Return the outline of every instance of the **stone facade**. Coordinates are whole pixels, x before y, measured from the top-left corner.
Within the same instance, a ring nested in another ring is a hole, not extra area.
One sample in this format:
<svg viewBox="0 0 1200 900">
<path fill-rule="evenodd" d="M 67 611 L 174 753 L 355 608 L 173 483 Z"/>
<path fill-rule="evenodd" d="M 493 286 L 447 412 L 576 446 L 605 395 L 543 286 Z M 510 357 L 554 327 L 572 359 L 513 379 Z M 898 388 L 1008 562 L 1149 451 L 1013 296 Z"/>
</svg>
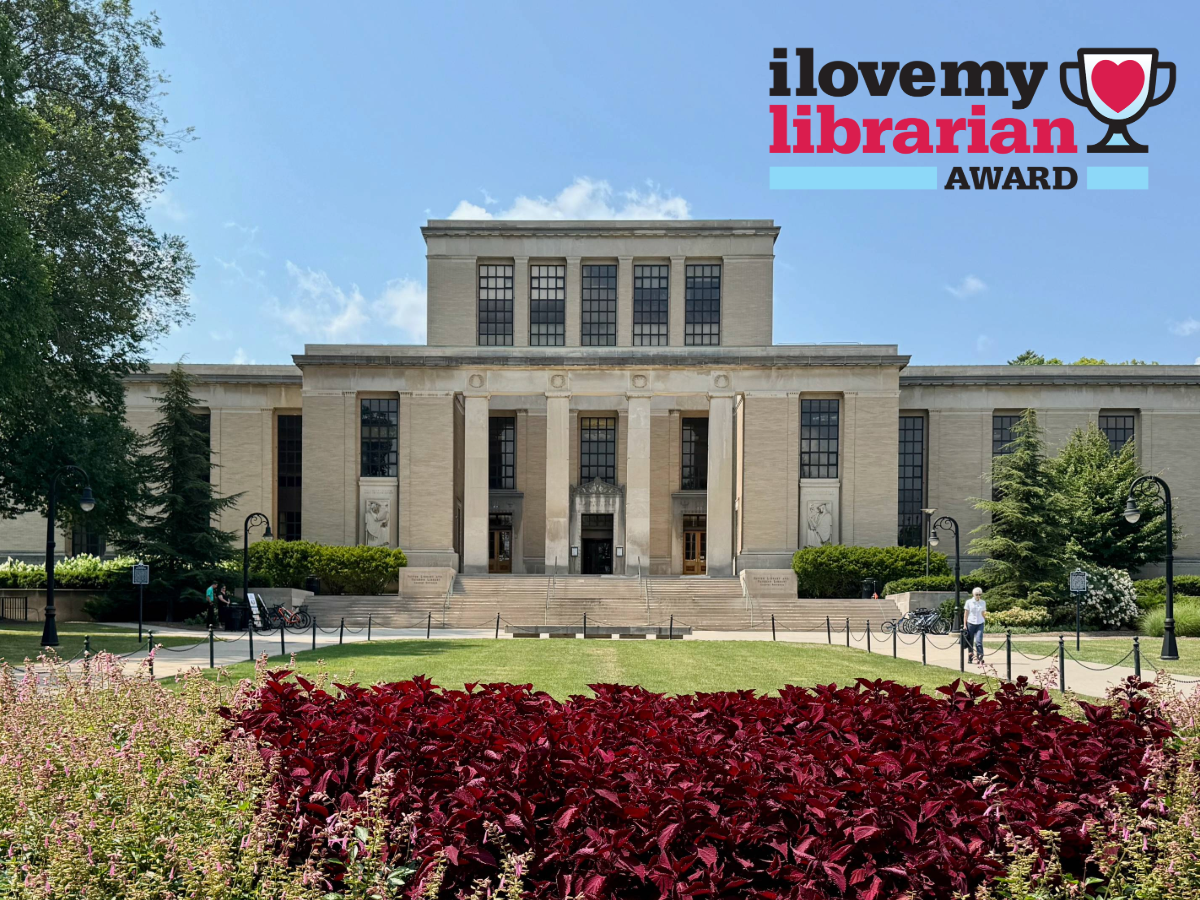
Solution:
<svg viewBox="0 0 1200 900">
<path fill-rule="evenodd" d="M 197 401 L 210 412 L 215 488 L 241 497 L 220 524 L 237 532 L 246 513 L 262 510 L 278 522 L 278 416 L 303 415 L 300 536 L 322 543 L 400 545 L 414 567 L 477 573 L 591 572 L 722 575 L 787 568 L 795 548 L 825 544 L 890 545 L 899 540 L 900 417 L 921 421 L 920 503 L 959 519 L 964 537 L 984 521 L 970 499 L 984 494 L 993 451 L 993 417 L 1036 408 L 1052 444 L 1060 445 L 1074 429 L 1116 413 L 1131 421 L 1144 466 L 1172 483 L 1182 536 L 1177 571 L 1200 571 L 1200 367 L 919 367 L 892 345 L 772 345 L 774 223 L 740 220 L 713 222 L 430 222 L 423 230 L 428 249 L 428 346 L 307 345 L 290 366 L 189 366 L 198 376 Z M 511 293 L 500 304 L 504 346 L 481 345 L 480 280 L 488 266 L 511 278 Z M 27 516 L 0 524 L 0 553 L 36 559 L 44 545 L 44 521 Z M 128 380 L 129 422 L 142 431 L 152 424 L 165 365 Z M 562 282 L 549 313 L 534 301 L 534 280 L 548 271 Z M 615 318 L 610 341 L 596 342 L 597 308 Z M 530 346 L 546 323 L 561 329 L 561 344 Z M 661 279 L 657 320 L 645 290 L 650 270 Z M 719 342 L 692 345 L 702 320 L 719 329 Z M 660 345 L 644 345 L 639 328 L 657 321 Z M 719 287 L 719 303 L 701 292 L 701 274 Z M 603 303 L 596 304 L 597 272 L 607 278 Z M 380 417 L 365 425 L 364 403 Z"/>
</svg>

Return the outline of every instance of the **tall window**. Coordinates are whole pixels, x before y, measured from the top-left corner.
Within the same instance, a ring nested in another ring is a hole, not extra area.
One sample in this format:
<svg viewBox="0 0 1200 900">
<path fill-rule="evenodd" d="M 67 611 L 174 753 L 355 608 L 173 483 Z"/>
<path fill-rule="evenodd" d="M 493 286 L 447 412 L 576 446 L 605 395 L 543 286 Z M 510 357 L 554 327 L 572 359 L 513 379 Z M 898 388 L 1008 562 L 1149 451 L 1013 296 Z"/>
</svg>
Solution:
<svg viewBox="0 0 1200 900">
<path fill-rule="evenodd" d="M 616 445 L 617 419 L 610 417 L 581 417 L 579 421 L 580 441 L 580 482 L 585 483 L 597 479 L 611 484 L 615 484 L 616 462 Z"/>
<path fill-rule="evenodd" d="M 362 399 L 361 404 L 361 475 L 365 477 L 393 477 L 397 476 L 398 422 L 398 399 Z"/>
<path fill-rule="evenodd" d="M 106 542 L 103 533 L 88 527 L 87 522 L 74 524 L 72 528 L 70 545 L 70 555 L 74 556 L 85 554 L 99 557 L 104 555 L 106 548 Z"/>
<path fill-rule="evenodd" d="M 279 415 L 277 421 L 277 537 L 287 541 L 301 540 L 302 415 Z"/>
<path fill-rule="evenodd" d="M 489 417 L 489 490 L 515 490 L 515 417 Z"/>
<path fill-rule="evenodd" d="M 479 265 L 478 273 L 478 345 L 483 346 L 511 346 L 513 342 L 513 265 Z"/>
<path fill-rule="evenodd" d="M 565 265 L 532 265 L 530 269 L 530 346 L 562 346 L 565 342 Z"/>
<path fill-rule="evenodd" d="M 616 346 L 617 295 L 617 267 L 613 265 L 584 265 L 582 269 L 581 322 L 581 345 L 586 346 Z"/>
<path fill-rule="evenodd" d="M 686 265 L 685 302 L 685 331 L 684 344 L 689 345 L 720 345 L 721 304 L 721 265 Z"/>
<path fill-rule="evenodd" d="M 683 418 L 682 424 L 681 485 L 681 490 L 707 490 L 708 441 L 709 423 L 707 418 Z"/>
<path fill-rule="evenodd" d="M 800 473 L 802 478 L 838 478 L 839 429 L 839 400 L 834 399 L 801 400 L 801 446 Z"/>
<path fill-rule="evenodd" d="M 1119 453 L 1126 443 L 1135 438 L 1135 416 L 1131 414 L 1100 414 L 1099 419 L 1099 428 L 1107 437 L 1113 454 Z"/>
<path fill-rule="evenodd" d="M 1013 428 L 1021 418 L 1020 414 L 1005 414 L 1001 415 L 993 415 L 992 442 L 992 449 L 993 457 L 1006 455 L 1012 452 L 1010 445 L 1014 438 Z"/>
<path fill-rule="evenodd" d="M 633 321 L 633 346 L 665 346 L 669 344 L 668 319 L 669 291 L 669 265 L 634 265 Z"/>
<path fill-rule="evenodd" d="M 916 547 L 923 546 L 923 542 L 924 470 L 925 442 L 925 420 L 923 416 L 899 416 L 898 514 L 898 542 L 900 546 Z"/>
</svg>

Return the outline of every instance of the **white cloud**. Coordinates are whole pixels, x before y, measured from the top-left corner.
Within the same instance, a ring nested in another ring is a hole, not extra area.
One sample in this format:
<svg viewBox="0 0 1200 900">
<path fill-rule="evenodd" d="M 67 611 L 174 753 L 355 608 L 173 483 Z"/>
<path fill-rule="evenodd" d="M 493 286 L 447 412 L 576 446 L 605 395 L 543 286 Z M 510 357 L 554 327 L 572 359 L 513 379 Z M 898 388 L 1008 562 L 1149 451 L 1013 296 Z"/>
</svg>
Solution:
<svg viewBox="0 0 1200 900">
<path fill-rule="evenodd" d="M 946 290 L 954 296 L 962 299 L 982 292 L 987 289 L 987 285 L 980 279 L 973 275 L 966 275 L 957 286 L 946 285 Z"/>
<path fill-rule="evenodd" d="M 270 312 L 300 336 L 339 342 L 361 342 L 368 339 L 379 340 L 378 325 L 382 322 L 401 331 L 405 343 L 424 343 L 426 335 L 426 288 L 418 282 L 406 278 L 390 280 L 376 298 L 368 299 L 355 284 L 346 290 L 334 283 L 325 272 L 301 267 L 289 261 L 286 267 L 291 286 L 291 300 L 284 304 L 273 296 L 267 305 Z"/>
<path fill-rule="evenodd" d="M 255 359 L 247 357 L 249 356 L 242 347 L 238 347 L 235 352 L 232 359 L 232 364 L 237 365 L 252 365 L 256 364 Z"/>
<path fill-rule="evenodd" d="M 499 202 L 488 192 L 486 188 L 480 188 L 480 192 L 483 193 L 485 205 L 495 205 Z"/>
<path fill-rule="evenodd" d="M 607 219 L 646 220 L 669 219 L 686 219 L 691 216 L 687 200 L 666 193 L 655 183 L 647 181 L 645 190 L 631 189 L 616 194 L 607 181 L 578 177 L 552 199 L 519 195 L 510 207 L 494 215 L 484 208 L 465 200 L 461 200 L 450 215 L 449 219 L 566 220 Z M 485 203 L 491 204 L 497 202 L 485 192 Z"/>
<path fill-rule="evenodd" d="M 151 200 L 149 206 L 150 211 L 174 223 L 184 222 L 188 217 L 188 213 L 170 190 L 164 189 Z"/>
<path fill-rule="evenodd" d="M 1181 322 L 1172 322 L 1169 329 L 1175 334 L 1181 336 L 1190 336 L 1200 331 L 1200 321 L 1194 318 L 1190 318 Z"/>
</svg>

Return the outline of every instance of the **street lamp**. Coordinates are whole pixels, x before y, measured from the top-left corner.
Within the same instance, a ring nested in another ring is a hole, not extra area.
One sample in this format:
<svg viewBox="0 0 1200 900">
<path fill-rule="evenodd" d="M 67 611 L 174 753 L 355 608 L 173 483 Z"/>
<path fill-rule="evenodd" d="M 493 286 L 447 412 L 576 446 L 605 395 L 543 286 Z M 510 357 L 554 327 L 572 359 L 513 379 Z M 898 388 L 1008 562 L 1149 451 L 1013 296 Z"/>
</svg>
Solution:
<svg viewBox="0 0 1200 900">
<path fill-rule="evenodd" d="M 930 517 L 936 512 L 936 508 L 922 508 L 921 511 L 925 517 L 924 520 L 925 532 L 927 536 L 926 543 L 925 577 L 928 579 L 930 574 L 930 545 L 928 539 Z"/>
<path fill-rule="evenodd" d="M 960 603 L 960 542 L 959 527 L 957 521 L 949 516 L 943 516 L 932 523 L 927 545 L 935 547 L 940 543 L 936 528 L 945 527 L 952 529 L 954 537 L 955 551 L 954 573 L 955 577 L 955 611 L 953 628 L 962 631 Z"/>
<path fill-rule="evenodd" d="M 72 464 L 68 464 L 56 469 L 50 481 L 48 496 L 46 557 L 47 593 L 44 614 L 44 626 L 41 644 L 45 647 L 57 647 L 59 643 L 56 625 L 56 612 L 54 596 L 54 573 L 55 531 L 57 483 L 60 476 L 70 471 L 76 472 L 83 476 L 84 487 L 80 495 L 79 505 L 82 511 L 86 513 L 94 509 L 96 502 L 90 487 L 90 478 L 82 468 Z"/>
<path fill-rule="evenodd" d="M 248 515 L 245 520 L 244 525 L 243 572 L 243 598 L 249 608 L 248 575 L 248 535 L 250 526 L 261 523 L 266 525 L 263 535 L 263 540 L 269 540 L 273 538 L 268 517 L 260 512 L 255 512 Z M 251 612 L 251 623 L 253 620 Z"/>
<path fill-rule="evenodd" d="M 1165 505 L 1167 555 L 1166 562 L 1165 620 L 1162 650 L 1160 656 L 1161 660 L 1175 660 L 1179 659 L 1176 641 L 1173 601 L 1173 550 L 1172 505 L 1171 493 L 1168 485 L 1162 478 L 1152 475 L 1142 475 L 1132 481 L 1123 516 L 1131 524 L 1135 524 L 1141 519 L 1141 512 L 1134 499 L 1134 494 L 1137 487 L 1144 482 L 1153 483 L 1161 492 L 1164 497 Z"/>
</svg>

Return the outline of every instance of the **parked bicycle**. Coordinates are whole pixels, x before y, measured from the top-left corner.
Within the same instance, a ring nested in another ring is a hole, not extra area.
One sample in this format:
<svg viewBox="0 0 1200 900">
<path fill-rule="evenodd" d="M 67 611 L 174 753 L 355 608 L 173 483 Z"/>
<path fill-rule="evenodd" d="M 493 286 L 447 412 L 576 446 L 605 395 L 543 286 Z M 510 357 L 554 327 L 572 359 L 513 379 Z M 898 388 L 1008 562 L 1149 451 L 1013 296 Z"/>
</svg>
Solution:
<svg viewBox="0 0 1200 900">
<path fill-rule="evenodd" d="M 951 623 L 948 617 L 942 615 L 939 609 L 915 610 L 905 614 L 899 620 L 890 620 L 884 623 L 884 633 L 891 633 L 894 629 L 903 634 L 929 634 L 944 635 L 949 633 L 951 629 Z"/>
<path fill-rule="evenodd" d="M 309 613 L 303 609 L 290 609 L 282 605 L 270 607 L 260 601 L 262 630 L 272 630 L 284 627 L 295 629 L 306 629 L 311 627 L 313 620 Z"/>
</svg>

